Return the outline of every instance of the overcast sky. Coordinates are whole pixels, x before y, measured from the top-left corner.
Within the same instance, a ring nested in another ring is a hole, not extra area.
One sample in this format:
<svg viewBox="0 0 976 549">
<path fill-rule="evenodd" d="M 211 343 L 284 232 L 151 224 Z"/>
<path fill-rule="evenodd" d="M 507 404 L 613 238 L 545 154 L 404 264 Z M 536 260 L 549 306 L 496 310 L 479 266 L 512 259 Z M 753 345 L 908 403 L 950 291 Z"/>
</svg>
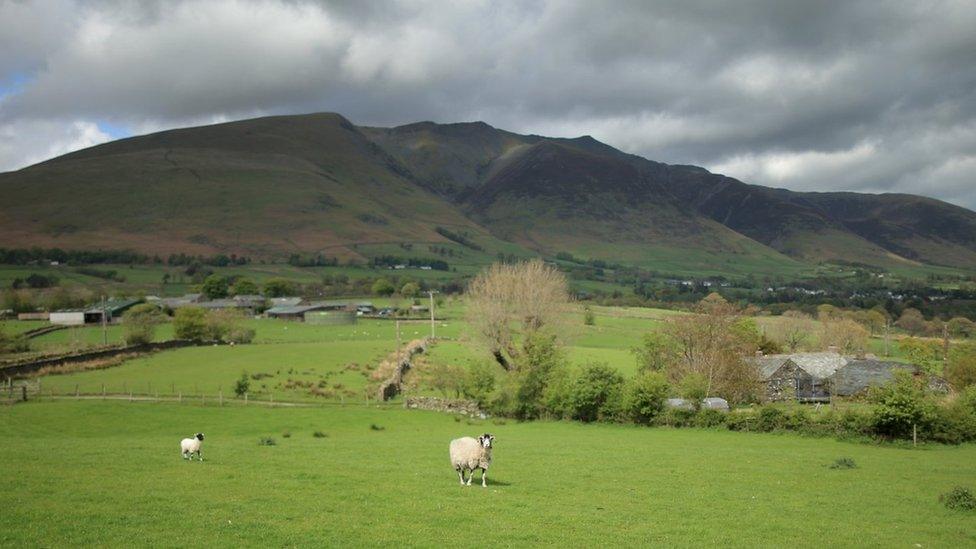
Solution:
<svg viewBox="0 0 976 549">
<path fill-rule="evenodd" d="M 749 182 L 801 190 L 891 191 L 924 194 L 976 209 L 976 2 L 747 0 L 462 2 L 426 1 L 366 2 L 210 0 L 206 2 L 154 1 L 0 1 L 0 170 L 16 169 L 58 154 L 116 138 L 163 129 L 273 114 L 336 111 L 358 124 L 394 125 L 423 120 L 446 122 L 481 120 L 515 132 L 562 136 L 591 135 L 623 150 L 663 162 L 696 164 Z"/>
</svg>

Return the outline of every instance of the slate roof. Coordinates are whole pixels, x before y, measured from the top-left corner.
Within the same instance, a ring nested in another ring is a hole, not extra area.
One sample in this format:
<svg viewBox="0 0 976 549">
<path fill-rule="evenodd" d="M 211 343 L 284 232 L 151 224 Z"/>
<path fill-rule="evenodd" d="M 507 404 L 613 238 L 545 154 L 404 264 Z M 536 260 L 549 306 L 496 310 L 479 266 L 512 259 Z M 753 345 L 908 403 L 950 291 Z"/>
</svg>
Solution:
<svg viewBox="0 0 976 549">
<path fill-rule="evenodd" d="M 759 367 L 762 378 L 767 379 L 775 373 L 786 361 L 791 361 L 814 378 L 823 379 L 830 377 L 834 372 L 848 364 L 848 359 L 836 352 L 813 352 L 811 353 L 802 353 L 775 355 L 770 355 L 752 358 L 753 363 Z"/>
<path fill-rule="evenodd" d="M 851 360 L 846 366 L 836 371 L 831 377 L 832 393 L 838 396 L 848 396 L 859 393 L 869 387 L 884 385 L 894 379 L 894 372 L 900 369 L 914 371 L 918 370 L 914 365 L 896 362 L 873 360 Z"/>
<path fill-rule="evenodd" d="M 325 306 L 314 304 L 308 305 L 280 306 L 273 307 L 267 310 L 265 314 L 272 315 L 298 315 L 306 312 L 320 310 Z"/>
</svg>

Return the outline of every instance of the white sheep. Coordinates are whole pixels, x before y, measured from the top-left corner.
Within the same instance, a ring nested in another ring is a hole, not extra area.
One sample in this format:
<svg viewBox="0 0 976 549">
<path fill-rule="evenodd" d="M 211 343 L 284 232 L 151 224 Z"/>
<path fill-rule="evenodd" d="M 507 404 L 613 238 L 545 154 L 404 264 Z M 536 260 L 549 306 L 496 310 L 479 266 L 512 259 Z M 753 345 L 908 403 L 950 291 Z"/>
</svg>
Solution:
<svg viewBox="0 0 976 549">
<path fill-rule="evenodd" d="M 452 466 L 458 474 L 461 485 L 470 485 L 476 469 L 482 469 L 482 486 L 486 488 L 486 474 L 492 460 L 492 447 L 495 436 L 485 433 L 477 438 L 467 437 L 452 440 L 450 444 L 450 457 Z M 464 471 L 470 471 L 467 482 L 464 478 Z"/>
<path fill-rule="evenodd" d="M 181 449 L 183 458 L 192 460 L 192 454 L 196 453 L 199 460 L 202 461 L 201 446 L 205 436 L 201 433 L 197 433 L 191 438 L 186 438 L 181 440 Z"/>
</svg>

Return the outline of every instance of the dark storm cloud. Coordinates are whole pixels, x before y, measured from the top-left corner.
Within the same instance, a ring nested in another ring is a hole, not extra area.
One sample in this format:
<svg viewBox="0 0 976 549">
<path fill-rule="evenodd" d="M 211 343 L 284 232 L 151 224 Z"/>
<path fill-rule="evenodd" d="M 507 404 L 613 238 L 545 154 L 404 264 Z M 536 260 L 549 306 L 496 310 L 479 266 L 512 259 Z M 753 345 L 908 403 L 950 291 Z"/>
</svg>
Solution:
<svg viewBox="0 0 976 549">
<path fill-rule="evenodd" d="M 268 114 L 327 110 L 341 112 L 359 124 L 390 125 L 428 119 L 444 122 L 479 119 L 513 131 L 572 136 L 587 133 L 618 147 L 663 162 L 698 164 L 747 181 L 804 190 L 914 191 L 976 208 L 972 179 L 976 161 L 976 6 L 966 2 L 785 2 L 781 0 L 633 2 L 339 2 L 217 0 L 209 2 L 51 2 L 0 2 L 0 167 L 12 168 L 108 138 L 106 124 L 138 132 Z M 8 75 L 20 75 L 17 89 L 2 94 Z"/>
</svg>

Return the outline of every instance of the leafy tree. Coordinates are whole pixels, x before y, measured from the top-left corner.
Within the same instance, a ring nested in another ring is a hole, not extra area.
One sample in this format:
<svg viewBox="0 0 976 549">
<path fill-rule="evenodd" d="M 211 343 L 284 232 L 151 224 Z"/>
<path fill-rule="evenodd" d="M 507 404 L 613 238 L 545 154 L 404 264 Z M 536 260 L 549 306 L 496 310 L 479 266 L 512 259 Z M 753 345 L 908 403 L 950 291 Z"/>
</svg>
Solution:
<svg viewBox="0 0 976 549">
<path fill-rule="evenodd" d="M 208 339 L 209 335 L 206 310 L 198 307 L 181 307 L 175 311 L 173 323 L 175 334 L 177 338 L 198 341 L 204 341 Z"/>
<path fill-rule="evenodd" d="M 228 280 L 224 277 L 216 274 L 211 274 L 205 279 L 201 289 L 204 294 L 210 299 L 226 298 L 228 296 L 229 288 Z"/>
<path fill-rule="evenodd" d="M 829 319 L 821 321 L 820 332 L 820 343 L 823 348 L 832 347 L 837 347 L 842 354 L 858 354 L 863 353 L 867 345 L 869 333 L 863 326 L 850 319 Z"/>
<path fill-rule="evenodd" d="M 555 336 L 549 334 L 535 333 L 529 335 L 524 345 L 524 351 L 518 366 L 520 383 L 516 395 L 517 404 L 515 412 L 518 419 L 532 419 L 540 417 L 545 408 L 544 399 L 547 387 L 554 372 L 566 367 L 566 360 L 564 355 L 557 345 Z"/>
<path fill-rule="evenodd" d="M 263 285 L 264 295 L 269 298 L 290 296 L 294 294 L 295 290 L 293 285 L 290 281 L 282 279 L 269 279 Z"/>
<path fill-rule="evenodd" d="M 595 325 L 596 321 L 596 316 L 592 309 L 588 305 L 584 307 L 584 325 L 591 326 Z"/>
<path fill-rule="evenodd" d="M 234 389 L 235 395 L 238 397 L 243 397 L 249 391 L 250 383 L 250 379 L 247 372 L 242 372 L 240 378 L 235 382 Z"/>
<path fill-rule="evenodd" d="M 629 418 L 636 423 L 647 424 L 664 411 L 664 404 L 670 390 L 670 386 L 664 374 L 659 371 L 646 371 L 631 378 L 626 385 L 624 391 L 623 407 Z"/>
<path fill-rule="evenodd" d="M 149 343 L 154 339 L 156 325 L 162 322 L 163 318 L 161 313 L 155 305 L 147 303 L 142 303 L 134 306 L 124 313 L 123 319 L 124 339 L 128 345 L 133 345 Z"/>
<path fill-rule="evenodd" d="M 413 282 L 407 282 L 401 287 L 400 291 L 400 295 L 408 298 L 412 298 L 416 296 L 420 293 L 420 287 L 417 283 Z"/>
<path fill-rule="evenodd" d="M 612 420 L 619 414 L 622 389 L 624 381 L 620 373 L 606 363 L 592 363 L 585 366 L 572 385 L 571 404 L 574 418 L 586 422 L 601 420 Z"/>
<path fill-rule="evenodd" d="M 708 381 L 703 375 L 696 373 L 690 373 L 682 378 L 678 386 L 679 393 L 681 397 L 689 401 L 697 411 L 700 407 L 703 399 L 709 395 L 709 386 Z"/>
<path fill-rule="evenodd" d="M 372 284 L 372 293 L 376 295 L 387 297 L 395 293 L 396 289 L 394 285 L 390 281 L 385 278 L 379 278 Z"/>
<path fill-rule="evenodd" d="M 664 371 L 678 359 L 675 343 L 668 335 L 660 331 L 653 331 L 644 335 L 640 346 L 634 347 L 631 351 L 636 357 L 638 372 L 657 371 Z"/>
<path fill-rule="evenodd" d="M 795 352 L 809 340 L 809 335 L 814 322 L 811 317 L 800 311 L 789 310 L 783 313 L 778 321 L 774 326 L 774 338 L 784 346 L 791 352 Z"/>
<path fill-rule="evenodd" d="M 233 291 L 234 295 L 254 295 L 259 293 L 257 285 L 251 280 L 247 278 L 240 278 L 233 283 Z"/>
<path fill-rule="evenodd" d="M 950 351 L 944 373 L 946 379 L 955 390 L 961 391 L 967 388 L 976 386 L 976 344 L 972 343 L 966 343 L 953 346 Z"/>
<path fill-rule="evenodd" d="M 482 409 L 486 407 L 490 401 L 496 386 L 497 377 L 495 371 L 497 366 L 489 362 L 482 362 L 478 361 L 473 363 L 468 369 L 462 380 L 461 390 L 464 396 L 477 402 Z"/>
<path fill-rule="evenodd" d="M 918 427 L 925 428 L 935 419 L 936 408 L 928 394 L 923 376 L 915 376 L 907 370 L 897 370 L 893 381 L 882 387 L 874 389 L 871 394 L 871 399 L 876 405 L 873 416 L 874 430 L 884 436 L 905 438 L 914 436 Z"/>
<path fill-rule="evenodd" d="M 935 373 L 939 368 L 941 361 L 942 347 L 939 343 L 935 341 L 909 337 L 899 340 L 899 347 L 902 353 L 908 358 L 910 362 L 919 366 L 928 373 Z"/>
<path fill-rule="evenodd" d="M 968 338 L 976 336 L 976 323 L 964 317 L 955 317 L 948 321 L 948 327 L 949 333 L 952 337 L 963 338 Z"/>
<path fill-rule="evenodd" d="M 895 323 L 895 325 L 913 336 L 917 335 L 925 329 L 926 325 L 925 320 L 921 312 L 913 308 L 906 308 Z"/>
</svg>

